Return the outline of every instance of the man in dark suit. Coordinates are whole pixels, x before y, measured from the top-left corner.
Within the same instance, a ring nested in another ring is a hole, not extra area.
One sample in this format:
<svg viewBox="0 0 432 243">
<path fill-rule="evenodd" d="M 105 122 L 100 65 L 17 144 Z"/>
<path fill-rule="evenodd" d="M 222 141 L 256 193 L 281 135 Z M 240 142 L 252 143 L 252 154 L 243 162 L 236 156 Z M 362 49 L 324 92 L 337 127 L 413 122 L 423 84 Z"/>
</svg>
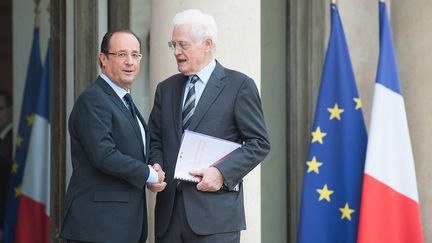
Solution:
<svg viewBox="0 0 432 243">
<path fill-rule="evenodd" d="M 245 222 L 242 179 L 265 158 L 270 149 L 259 94 L 253 80 L 244 74 L 225 68 L 212 57 L 217 37 L 217 28 L 212 16 L 203 14 L 198 10 L 187 10 L 176 15 L 173 20 L 172 40 L 168 43 L 174 53 L 180 73 L 170 77 L 157 86 L 154 104 L 149 121 L 149 127 L 151 135 L 150 163 L 159 163 L 166 174 L 167 187 L 163 191 L 158 193 L 155 211 L 155 234 L 157 243 L 221 243 L 232 243 L 240 241 L 240 231 L 246 228 Z M 184 128 L 186 129 L 243 144 L 217 165 L 190 173 L 203 179 L 197 184 L 172 179 Z"/>
<path fill-rule="evenodd" d="M 6 201 L 6 197 L 8 188 L 9 176 L 11 171 L 12 157 L 12 138 L 13 134 L 12 115 L 12 98 L 10 94 L 4 91 L 0 91 L 0 240 L 1 242 L 3 231 L 3 226 L 5 213 Z"/>
<path fill-rule="evenodd" d="M 158 165 L 151 166 L 147 164 L 149 142 L 148 138 L 149 134 L 145 121 L 134 105 L 129 94 L 131 86 L 140 69 L 141 51 L 141 45 L 137 36 L 128 30 L 107 33 L 103 38 L 99 58 L 102 73 L 90 87 L 79 96 L 69 117 L 69 129 L 71 140 L 71 148 L 73 172 L 68 186 L 61 237 L 70 242 L 82 242 L 127 243 L 146 242 L 147 236 L 147 219 L 145 190 L 146 184 L 152 184 L 155 191 L 163 188 L 165 184 L 163 172 Z"/>
</svg>

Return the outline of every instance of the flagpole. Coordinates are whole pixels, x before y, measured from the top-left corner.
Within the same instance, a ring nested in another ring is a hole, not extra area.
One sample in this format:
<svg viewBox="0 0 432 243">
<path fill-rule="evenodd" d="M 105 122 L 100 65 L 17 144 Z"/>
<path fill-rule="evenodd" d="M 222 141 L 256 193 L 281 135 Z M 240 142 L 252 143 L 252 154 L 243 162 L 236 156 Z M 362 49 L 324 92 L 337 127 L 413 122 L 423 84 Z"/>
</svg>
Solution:
<svg viewBox="0 0 432 243">
<path fill-rule="evenodd" d="M 40 27 L 40 7 L 39 9 L 40 4 L 40 0 L 34 0 L 35 4 L 35 10 L 34 8 L 35 15 L 35 19 L 34 21 L 35 27 Z"/>
</svg>

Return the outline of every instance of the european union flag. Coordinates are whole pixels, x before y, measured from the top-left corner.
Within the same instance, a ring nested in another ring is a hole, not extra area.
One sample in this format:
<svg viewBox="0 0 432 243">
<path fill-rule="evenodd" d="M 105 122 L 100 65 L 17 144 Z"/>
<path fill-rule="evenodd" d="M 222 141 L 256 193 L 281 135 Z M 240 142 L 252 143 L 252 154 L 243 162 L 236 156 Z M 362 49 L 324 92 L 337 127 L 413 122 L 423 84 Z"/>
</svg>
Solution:
<svg viewBox="0 0 432 243">
<path fill-rule="evenodd" d="M 21 184 L 26 161 L 29 143 L 29 140 L 34 119 L 37 101 L 37 96 L 39 89 L 42 72 L 42 67 L 40 55 L 39 38 L 39 28 L 35 26 L 33 34 L 33 40 L 31 52 L 28 65 L 24 94 L 21 109 L 20 119 L 17 137 L 16 136 L 15 156 L 9 181 L 4 227 L 3 243 L 13 243 L 14 241 L 17 217 L 17 213 L 19 198 L 21 191 Z"/>
<path fill-rule="evenodd" d="M 367 140 L 367 136 L 361 108 L 361 101 L 358 95 L 353 71 L 341 21 L 336 5 L 331 3 L 331 31 L 322 76 L 314 123 L 312 129 L 309 150 L 305 167 L 303 186 L 301 211 L 298 238 L 298 243 L 348 243 L 356 241 L 359 215 L 362 182 Z"/>
</svg>

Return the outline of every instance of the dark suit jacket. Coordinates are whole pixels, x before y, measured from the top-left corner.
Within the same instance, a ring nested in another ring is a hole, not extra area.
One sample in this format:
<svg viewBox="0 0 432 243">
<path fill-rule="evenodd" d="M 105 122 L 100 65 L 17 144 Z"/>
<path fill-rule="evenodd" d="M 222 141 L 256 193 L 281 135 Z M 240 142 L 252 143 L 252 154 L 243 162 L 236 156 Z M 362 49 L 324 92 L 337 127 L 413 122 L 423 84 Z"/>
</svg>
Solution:
<svg viewBox="0 0 432 243">
<path fill-rule="evenodd" d="M 12 147 L 13 131 L 11 128 L 4 138 L 4 139 L 0 138 L 0 229 L 3 229 L 4 219 L 6 207 L 7 195 L 9 179 L 10 174 L 11 170 L 12 158 L 12 152 L 13 148 Z"/>
<path fill-rule="evenodd" d="M 189 129 L 197 132 L 244 144 L 241 148 L 236 150 L 216 166 L 224 176 L 224 184 L 223 189 L 213 193 L 197 191 L 196 184 L 188 183 L 182 183 L 184 203 L 188 222 L 194 232 L 203 235 L 226 232 L 238 231 L 245 229 L 242 178 L 264 159 L 270 149 L 270 144 L 268 139 L 258 91 L 252 79 L 241 73 L 225 68 L 217 62 L 216 67 L 211 76 L 196 107 Z M 157 87 L 154 104 L 149 121 L 149 129 L 151 133 L 150 163 L 160 163 L 166 173 L 167 186 L 164 191 L 158 193 L 155 211 L 155 226 L 156 236 L 165 235 L 172 213 L 177 182 L 173 180 L 174 170 L 182 136 L 181 111 L 184 89 L 187 77 L 182 74 L 177 74 L 160 83 Z M 240 191 L 231 190 L 240 182 Z"/>
<path fill-rule="evenodd" d="M 143 151 L 144 147 L 138 124 L 122 101 L 114 91 L 100 76 L 92 86 L 82 93 L 76 102 L 69 118 L 69 129 L 71 140 L 71 148 L 73 171 L 67 191 L 61 237 L 65 239 L 82 241 L 118 243 L 133 242 L 145 242 L 147 235 L 147 218 L 146 209 L 145 186 L 149 171 Z M 138 114 L 142 124 L 146 126 L 142 116 Z M 146 128 L 146 134 L 149 134 Z"/>
</svg>

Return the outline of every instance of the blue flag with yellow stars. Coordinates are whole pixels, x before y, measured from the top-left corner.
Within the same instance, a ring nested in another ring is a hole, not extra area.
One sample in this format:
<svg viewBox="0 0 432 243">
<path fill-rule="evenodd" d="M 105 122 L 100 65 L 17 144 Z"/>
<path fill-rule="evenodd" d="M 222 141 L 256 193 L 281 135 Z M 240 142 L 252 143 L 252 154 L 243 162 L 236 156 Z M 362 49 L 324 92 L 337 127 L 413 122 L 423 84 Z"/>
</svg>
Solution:
<svg viewBox="0 0 432 243">
<path fill-rule="evenodd" d="M 361 102 L 358 93 L 344 33 L 336 4 L 331 4 L 331 32 L 323 69 L 314 122 L 311 133 L 309 150 L 305 164 L 302 199 L 297 243 L 356 243 L 361 195 L 361 190 L 364 168 L 367 140 L 367 135 L 361 108 Z"/>
<path fill-rule="evenodd" d="M 42 72 L 42 66 L 40 54 L 39 39 L 39 27 L 35 27 L 33 33 L 33 41 L 28 65 L 25 88 L 22 102 L 18 133 L 16 138 L 15 151 L 15 156 L 9 180 L 6 206 L 4 224 L 3 243 L 14 243 L 17 218 L 17 214 L 20 194 L 21 194 L 21 185 L 29 144 L 29 140 L 35 115 L 37 100 L 37 96 L 39 89 Z"/>
</svg>

